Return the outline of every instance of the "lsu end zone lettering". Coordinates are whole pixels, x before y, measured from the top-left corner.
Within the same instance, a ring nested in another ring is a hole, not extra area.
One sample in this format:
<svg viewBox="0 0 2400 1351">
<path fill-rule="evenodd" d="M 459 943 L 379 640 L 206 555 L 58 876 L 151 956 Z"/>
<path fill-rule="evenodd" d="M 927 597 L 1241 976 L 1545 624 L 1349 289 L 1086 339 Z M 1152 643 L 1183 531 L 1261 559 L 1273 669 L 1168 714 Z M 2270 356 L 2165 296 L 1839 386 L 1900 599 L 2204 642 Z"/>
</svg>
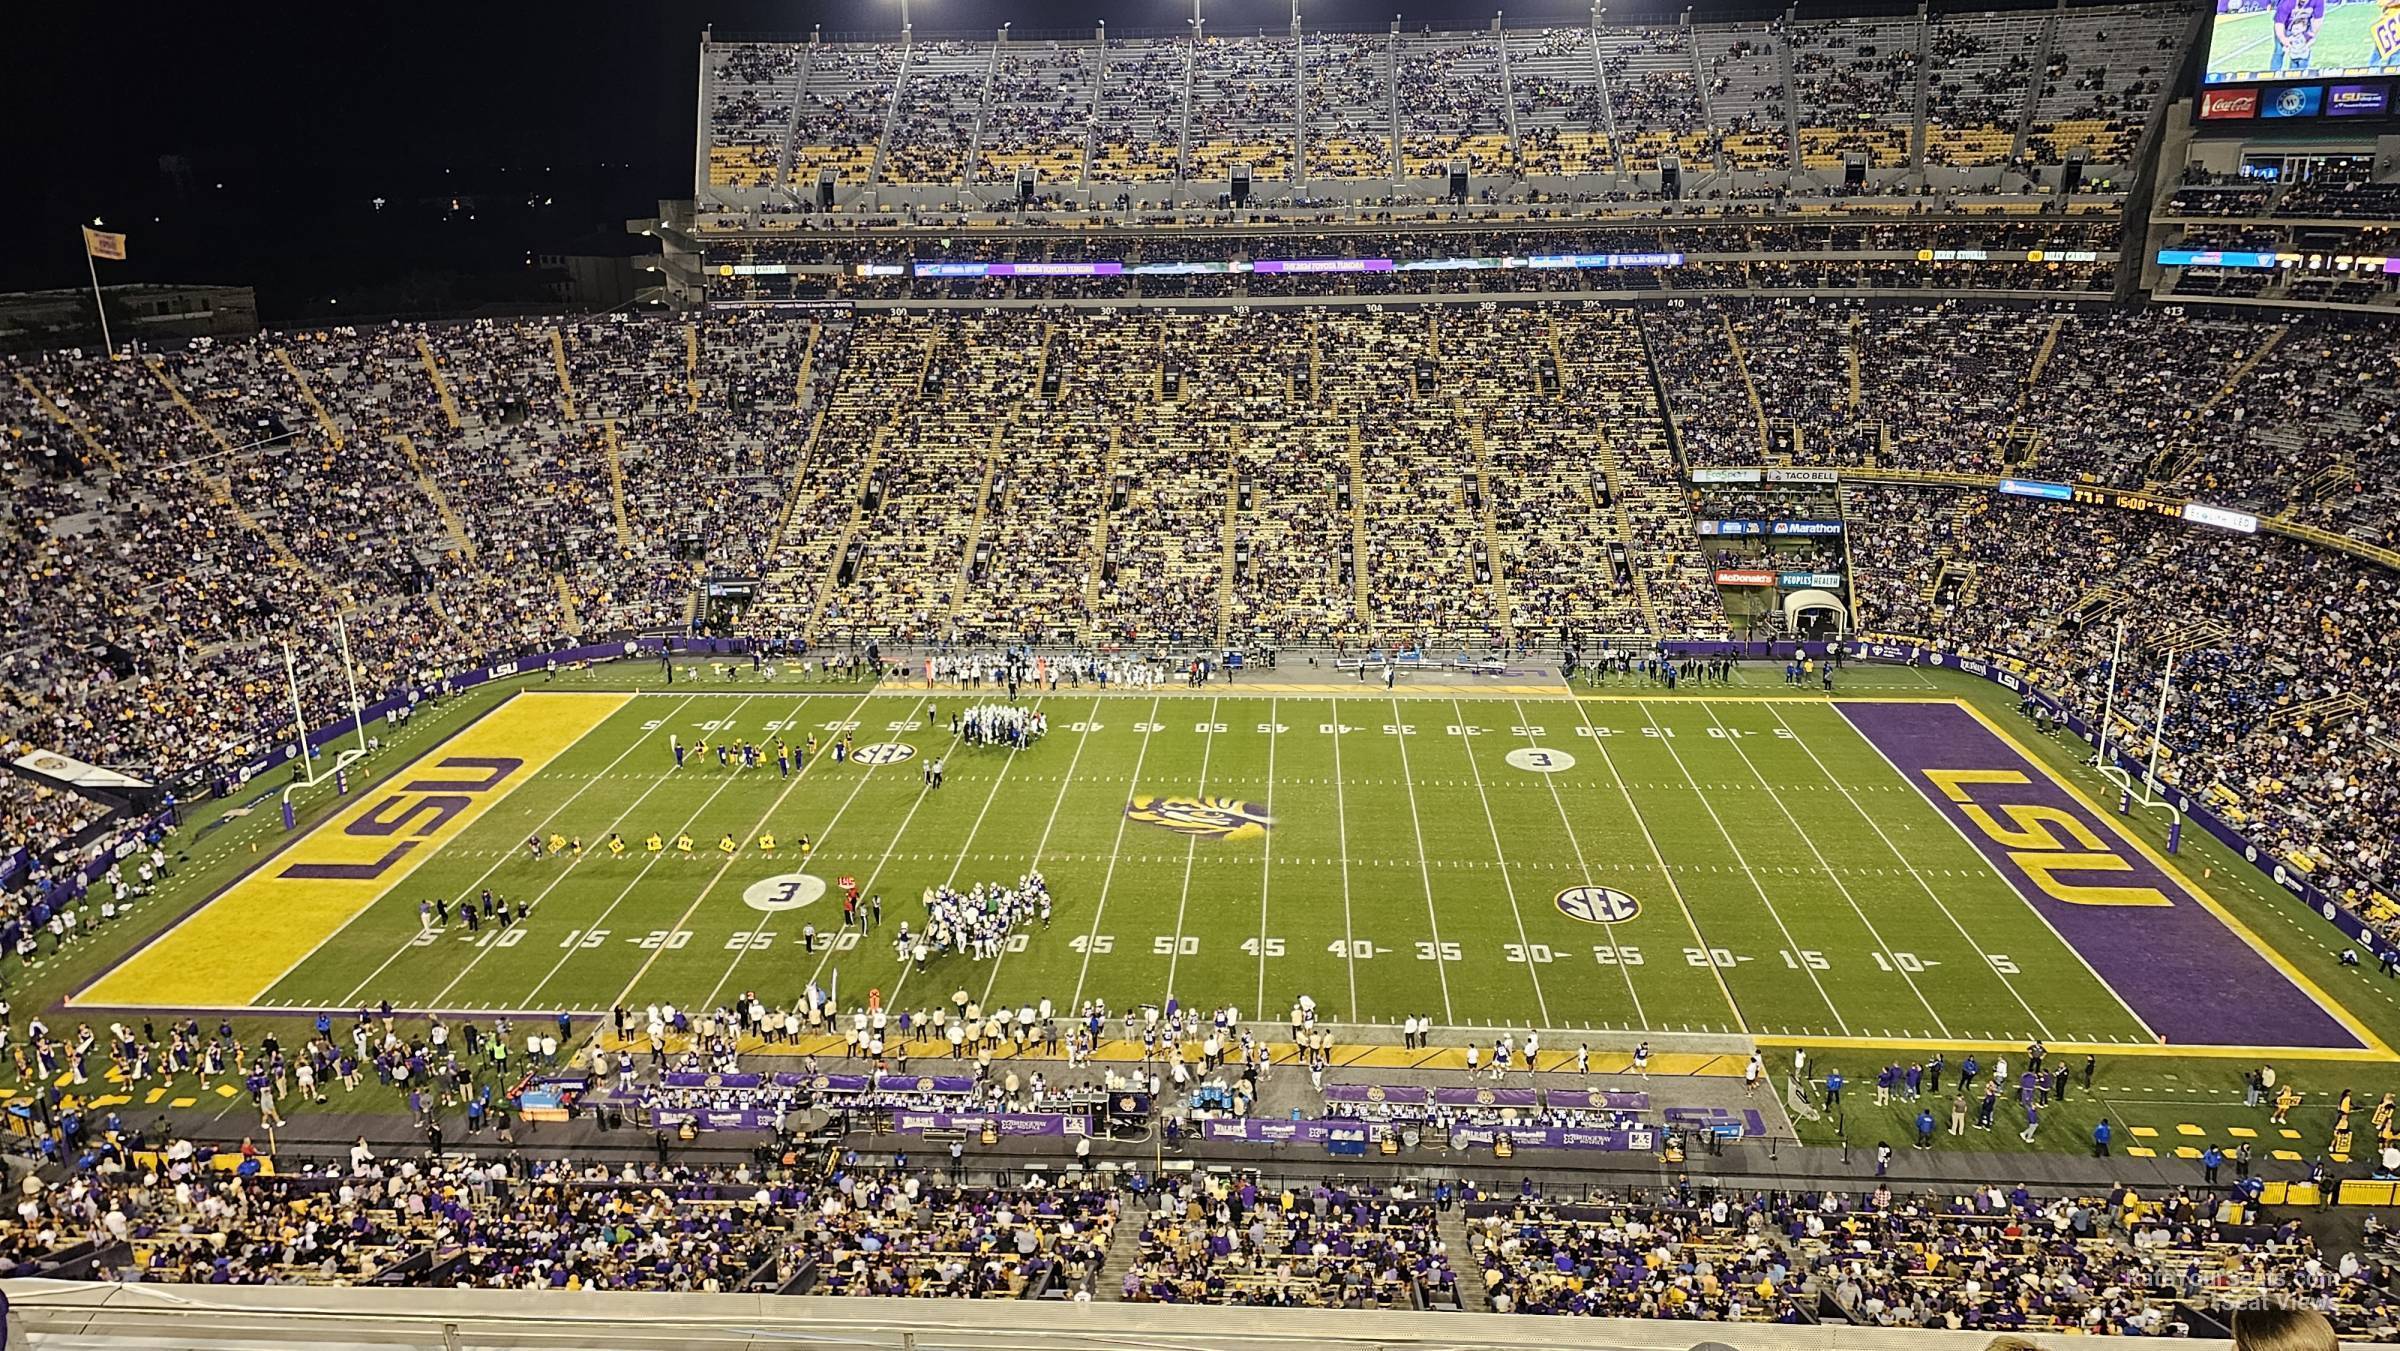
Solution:
<svg viewBox="0 0 2400 1351">
<path fill-rule="evenodd" d="M 1899 770 L 2164 1046 L 2281 1048 L 2390 1055 L 2366 1029 L 2161 856 L 1971 706 L 1953 702 L 1842 701 L 1838 710 Z"/>
<path fill-rule="evenodd" d="M 285 850 L 253 869 L 156 940 L 103 974 L 73 998 L 74 1004 L 134 1007 L 222 1007 L 252 1005 L 312 952 L 569 747 L 621 709 L 631 697 L 623 694 L 530 692 L 517 695 L 398 771 Z"/>
</svg>

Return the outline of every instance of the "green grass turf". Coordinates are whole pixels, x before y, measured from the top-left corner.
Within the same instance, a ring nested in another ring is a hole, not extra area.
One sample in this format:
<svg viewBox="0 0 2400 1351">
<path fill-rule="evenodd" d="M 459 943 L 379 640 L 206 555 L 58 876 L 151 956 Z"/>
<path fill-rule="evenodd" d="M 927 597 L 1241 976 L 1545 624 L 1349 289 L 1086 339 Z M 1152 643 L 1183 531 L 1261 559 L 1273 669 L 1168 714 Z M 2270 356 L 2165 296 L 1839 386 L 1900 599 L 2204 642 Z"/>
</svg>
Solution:
<svg viewBox="0 0 2400 1351">
<path fill-rule="evenodd" d="M 1045 696 L 1052 737 L 1027 753 L 952 747 L 947 718 L 960 693 L 684 683 L 644 694 L 478 823 L 272 990 L 268 999 L 310 1013 L 388 998 L 399 1007 L 604 1009 L 614 1002 L 704 1004 L 748 989 L 784 1001 L 812 978 L 910 1007 L 941 1003 L 955 990 L 1012 1000 L 1229 1003 L 1271 1019 L 1304 991 L 1338 1019 L 1385 1023 L 1415 1012 L 1449 1025 L 1589 1029 L 1847 1033 L 1891 1046 L 1815 1053 L 1860 1080 L 1922 1036 L 2134 1042 L 2131 1017 L 1975 854 L 1822 699 L 1753 683 L 1718 701 L 1263 698 L 1244 693 Z M 887 939 L 932 883 L 1010 879 L 1039 865 L 1059 902 L 1055 923 L 994 964 L 939 958 L 927 973 L 904 972 Z M 2073 1100 L 2032 1147 L 2076 1147 L 2101 1111 L 2163 1129 L 2194 1121 L 2222 1143 L 2237 1122 L 2239 1060 L 2104 1055 L 2100 1099 Z M 2395 1034 L 2389 981 L 2334 964 L 2328 927 L 2205 841 L 2186 840 L 2186 863 L 2232 908 L 2388 1040 Z M 170 894 L 34 975 L 35 998 L 80 986 L 102 961 L 225 881 L 283 838 L 270 803 L 215 830 L 196 813 Z M 801 736 L 855 720 L 860 739 L 914 745 L 918 758 L 882 768 L 820 760 L 789 782 L 765 770 L 671 769 L 667 733 Z M 771 915 L 743 904 L 750 883 L 803 867 L 788 846 L 804 833 L 819 846 L 807 872 L 854 876 L 886 897 L 884 930 L 852 946 L 801 951 L 800 925 L 838 926 L 837 902 Z M 1196 839 L 1125 817 L 1129 795 L 1200 793 L 1267 804 L 1276 821 L 1261 840 Z M 489 887 L 540 906 L 519 937 L 417 939 L 417 898 Z M 2005 692 L 1945 672 L 1856 670 L 1843 693 L 1937 693 L 1974 699 L 2007 718 Z M 481 691 L 421 717 L 370 771 L 386 774 L 501 696 Z M 1564 886 L 1615 886 L 1642 901 L 1638 916 L 1606 927 L 1567 918 L 1552 901 Z M 1900 1136 L 1913 1109 L 1875 1110 L 1855 1092 L 1846 1118 L 1803 1123 L 1805 1138 Z M 2400 1082 L 2389 1066 L 2288 1066 L 2307 1088 L 2372 1093 Z M 583 836 L 582 859 L 528 859 L 519 842 L 535 827 Z M 1507 751 L 1535 744 L 1574 755 L 1571 769 L 1540 775 L 1508 764 Z M 722 832 L 751 842 L 764 824 L 788 843 L 775 857 L 713 849 Z M 629 667 L 562 676 L 558 684 L 626 688 L 650 674 Z M 652 829 L 699 838 L 692 858 L 637 851 Z M 928 795 L 917 771 L 932 754 L 948 753 L 949 785 Z M 622 860 L 596 847 L 613 828 L 638 846 Z M 1969 1138 L 1982 1147 L 2018 1147 L 2013 1131 Z M 333 809 L 322 791 L 304 805 L 313 820 Z"/>
</svg>

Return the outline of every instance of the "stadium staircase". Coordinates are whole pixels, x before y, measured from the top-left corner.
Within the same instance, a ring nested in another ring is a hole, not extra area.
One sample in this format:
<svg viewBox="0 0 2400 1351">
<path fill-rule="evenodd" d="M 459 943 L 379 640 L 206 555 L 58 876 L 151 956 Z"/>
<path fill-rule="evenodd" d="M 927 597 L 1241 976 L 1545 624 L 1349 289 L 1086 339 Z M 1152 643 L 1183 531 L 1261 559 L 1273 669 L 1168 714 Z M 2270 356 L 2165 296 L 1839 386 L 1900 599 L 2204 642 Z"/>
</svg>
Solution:
<svg viewBox="0 0 2400 1351">
<path fill-rule="evenodd" d="M 1457 1274 L 1456 1287 L 1461 1311 L 1472 1313 L 1491 1312 L 1488 1288 L 1482 1277 L 1482 1267 L 1472 1248 L 1463 1210 L 1455 1209 L 1437 1210 L 1435 1214 L 1435 1231 L 1441 1240 L 1452 1271 Z"/>
<path fill-rule="evenodd" d="M 437 395 L 437 401 L 448 427 L 453 430 L 459 430 L 463 424 L 454 393 L 429 342 L 421 335 L 416 342 L 418 352 Z"/>
<path fill-rule="evenodd" d="M 622 451 L 616 421 L 610 417 L 602 422 L 602 441 L 610 484 L 612 511 L 619 547 L 631 550 L 633 542 L 633 534 L 626 509 Z"/>
<path fill-rule="evenodd" d="M 71 430 L 92 458 L 106 464 L 115 472 L 122 473 L 125 466 L 115 453 L 96 438 L 88 427 L 74 420 L 39 386 L 27 375 L 19 372 L 15 377 L 18 383 L 52 419 Z"/>
<path fill-rule="evenodd" d="M 1727 314 L 1720 314 L 1720 323 L 1736 369 L 1740 375 L 1747 398 L 1759 428 L 1761 455 L 1765 454 L 1768 444 L 1768 417 L 1755 383 L 1749 371 L 1745 352 Z"/>
<path fill-rule="evenodd" d="M 700 344 L 697 325 L 687 324 L 684 328 L 685 350 L 685 382 L 687 393 L 686 413 L 697 414 L 701 403 L 701 385 L 699 375 Z"/>
<path fill-rule="evenodd" d="M 775 186 L 789 191 L 798 147 L 798 135 L 806 90 L 820 44 L 812 42 L 802 47 L 800 60 L 796 63 L 790 101 L 792 112 L 781 139 L 773 182 Z M 700 106 L 705 108 L 714 106 L 710 101 L 710 91 L 703 88 Z M 703 61 L 702 66 L 703 81 L 707 81 L 710 63 Z M 808 190 L 814 192 L 813 183 Z"/>
<path fill-rule="evenodd" d="M 2246 379 L 2280 344 L 2290 331 L 2290 324 L 2273 326 L 2259 345 L 2231 370 L 2220 385 L 2199 408 L 2193 420 L 2195 424 L 2206 423 L 2218 407 L 2238 390 Z M 2201 446 L 2192 440 L 2178 440 L 2162 450 L 2146 471 L 2152 485 L 2172 485 L 2193 472 L 2202 452 Z"/>
<path fill-rule="evenodd" d="M 216 503 L 265 545 L 280 564 L 309 579 L 321 595 L 336 602 L 339 611 L 348 612 L 358 609 L 354 597 L 329 583 L 325 577 L 294 554 L 279 532 L 266 527 L 233 496 L 229 480 L 194 467 L 192 473 Z M 153 355 L 145 359 L 147 367 L 176 405 L 188 415 L 225 457 L 229 458 L 236 449 L 190 399 L 168 374 L 161 359 Z"/>
<path fill-rule="evenodd" d="M 564 418 L 570 422 L 580 420 L 575 392 L 566 358 L 563 333 L 554 325 L 548 332 L 554 370 L 560 389 L 560 408 Z"/>
<path fill-rule="evenodd" d="M 565 626 L 568 632 L 578 637 L 583 633 L 571 586 L 564 573 L 553 573 Z"/>
<path fill-rule="evenodd" d="M 866 515 L 867 494 L 875 479 L 876 469 L 889 433 L 889 427 L 877 428 L 860 468 L 850 514 L 828 558 L 811 606 L 806 633 L 814 635 L 837 587 L 842 565 Z"/>
<path fill-rule="evenodd" d="M 273 356 L 289 375 L 333 450 L 340 451 L 345 447 L 345 437 L 316 395 L 306 377 L 293 361 L 287 349 L 279 345 L 273 349 Z"/>
<path fill-rule="evenodd" d="M 1121 1214 L 1112 1232 L 1110 1243 L 1101 1263 L 1095 1297 L 1097 1301 L 1122 1302 L 1124 1276 L 1138 1264 L 1142 1249 L 1142 1231 L 1150 1212 L 1144 1207 L 1146 1202 L 1137 1201 Z"/>
<path fill-rule="evenodd" d="M 1354 601 L 1357 620 L 1364 629 L 1371 633 L 1375 623 L 1373 608 L 1369 599 L 1370 563 L 1365 504 L 1366 486 L 1361 435 L 1357 420 L 1354 414 L 1348 421 L 1347 451 L 1350 493 Z"/>
<path fill-rule="evenodd" d="M 1854 412 L 1861 407 L 1863 399 L 1863 380 L 1861 347 L 1862 335 L 1862 319 L 1853 315 L 1848 328 L 1844 345 L 1848 380 L 1847 407 Z M 1793 450 L 1798 450 L 1796 437 Z"/>
<path fill-rule="evenodd" d="M 1111 422 L 1099 483 L 1100 501 L 1096 511 L 1090 554 L 1093 563 L 1086 571 L 1082 611 L 1088 623 L 1098 616 L 1103 572 L 1106 566 L 1109 531 L 1109 506 L 1114 494 L 1115 468 L 1121 452 L 1121 427 Z"/>
<path fill-rule="evenodd" d="M 1224 496 L 1224 516 L 1221 534 L 1221 553 L 1216 610 L 1215 643 L 1221 650 L 1231 632 L 1235 598 L 1234 585 L 1237 562 L 1236 546 L 1239 529 L 1242 429 L 1247 423 L 1237 421 L 1232 427 L 1228 452 L 1228 471 Z"/>
<path fill-rule="evenodd" d="M 2219 645 L 2231 635 L 2231 630 L 2220 621 L 2203 617 L 2189 620 L 2177 625 L 2164 637 L 2153 634 L 2145 639 L 2145 646 L 2154 653 L 2161 652 L 2181 657 Z"/>
<path fill-rule="evenodd" d="M 996 477 L 1007 423 L 994 427 L 976 493 L 975 507 L 945 614 L 945 630 L 954 631 L 963 599 L 972 579 L 973 565 L 988 517 L 993 484 Z"/>
<path fill-rule="evenodd" d="M 807 408 L 814 361 L 823 326 L 820 322 L 813 321 L 808 325 L 799 371 L 795 381 L 793 409 L 798 412 Z M 820 407 L 819 415 L 820 421 L 823 413 Z"/>
<path fill-rule="evenodd" d="M 475 651 L 475 646 L 466 636 L 463 631 L 441 603 L 437 595 L 429 591 L 425 597 L 428 607 L 446 632 L 457 642 L 468 645 L 459 649 L 463 651 Z"/>
<path fill-rule="evenodd" d="M 1485 547 L 1496 624 L 1503 633 L 1513 632 L 1510 598 L 1503 563 L 1503 549 L 1497 526 L 1495 501 L 1490 481 L 1487 442 L 1481 419 L 1469 419 L 1454 397 L 1453 409 L 1467 429 L 1469 442 L 1474 454 L 1480 530 Z"/>
<path fill-rule="evenodd" d="M 476 548 L 446 494 L 428 471 L 421 458 L 413 438 L 404 432 L 394 432 L 394 439 L 418 481 L 420 488 L 434 507 L 437 515 L 462 558 L 469 563 L 477 562 Z"/>
</svg>

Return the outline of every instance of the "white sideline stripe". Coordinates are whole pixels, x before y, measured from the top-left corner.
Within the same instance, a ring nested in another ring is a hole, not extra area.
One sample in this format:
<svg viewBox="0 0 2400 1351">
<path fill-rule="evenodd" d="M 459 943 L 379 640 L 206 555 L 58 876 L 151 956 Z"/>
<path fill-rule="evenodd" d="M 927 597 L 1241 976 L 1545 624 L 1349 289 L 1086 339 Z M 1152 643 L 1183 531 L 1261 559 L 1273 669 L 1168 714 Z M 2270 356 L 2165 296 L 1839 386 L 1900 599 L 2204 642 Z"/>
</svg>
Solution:
<svg viewBox="0 0 2400 1351">
<path fill-rule="evenodd" d="M 1747 856 L 1736 843 L 1707 795 L 1695 782 L 1690 789 L 1709 816 L 1778 929 L 1784 936 L 1788 949 L 1797 952 L 1801 946 L 1791 932 L 1786 921 L 1767 894 Z M 1820 994 L 1835 1022 L 1845 1035 L 1852 1032 L 1815 971 L 1803 964 L 1802 969 Z M 1690 771 L 1666 731 L 1659 730 L 1655 739 L 1666 749 L 1687 782 L 1691 779 Z M 1655 730 L 1661 727 L 1645 703 L 1643 713 L 1648 725 Z"/>
<path fill-rule="evenodd" d="M 1447 961 L 1443 959 L 1430 867 L 1426 861 L 1424 841 L 1413 776 L 1406 748 L 1407 736 L 1394 737 L 1400 748 L 1403 780 L 1407 783 L 1413 829 L 1417 845 L 1417 860 L 1425 893 L 1431 934 L 1434 946 L 1435 966 L 1442 993 L 1446 1021 L 1456 1022 L 1447 980 Z M 1395 724 L 1403 722 L 1398 701 L 1396 697 L 1390 700 Z"/>
<path fill-rule="evenodd" d="M 1773 714 L 1779 726 L 1786 730 L 1828 780 L 1841 789 L 1844 797 L 1901 865 L 1910 877 L 1958 931 L 1974 953 L 1995 973 L 2032 1020 L 2035 1029 L 2045 1042 L 2057 1040 L 2047 1023 L 2026 999 L 2012 977 L 1992 966 L 1987 947 L 1975 939 L 1962 922 L 1887 833 L 1881 824 L 1849 790 L 1845 782 L 1824 764 L 1799 730 L 1790 726 L 1778 709 Z M 1859 740 L 1869 740 L 1861 734 Z"/>
<path fill-rule="evenodd" d="M 1532 945 L 1513 884 L 1512 871 L 1503 848 L 1494 813 L 1473 753 L 1472 737 L 1456 737 L 1471 770 L 1492 841 L 1495 859 L 1520 939 L 1520 950 L 1527 959 L 1524 965 L 1532 985 L 1541 1022 L 1546 1025 L 1551 1021 L 1537 967 L 1531 958 Z M 1462 725 L 1467 721 L 1462 707 L 1454 699 L 1452 712 Z"/>
<path fill-rule="evenodd" d="M 601 778 L 610 773 L 637 749 L 651 739 L 650 734 L 641 733 L 631 740 L 628 744 L 609 764 L 606 769 L 586 780 L 535 825 L 533 833 L 539 834 L 548 827 L 570 806 L 575 802 L 595 783 L 599 782 Z M 345 1007 L 351 1006 L 399 959 L 418 945 L 412 941 L 405 941 L 346 996 L 342 1002 Z M 471 898 L 481 891 L 483 886 L 514 853 L 513 849 L 494 850 L 495 861 L 466 886 L 463 894 Z M 686 695 L 682 704 L 668 714 L 666 719 L 662 719 L 658 730 L 667 730 L 666 722 L 681 713 L 689 704 L 694 696 Z M 627 812 L 619 815 L 616 822 L 612 822 L 612 830 L 630 814 L 630 807 Z M 571 872 L 581 859 L 571 861 L 567 872 Z M 635 807 L 647 796 L 646 792 L 635 800 Z M 549 888 L 545 889 L 540 895 L 547 896 Z M 325 941 L 330 941 L 334 935 L 329 935 Z M 600 728 L 596 726 L 593 730 L 595 734 Z M 477 958 L 482 954 L 479 947 Z M 567 874 L 562 872 L 560 880 Z M 312 947 L 310 956 L 315 953 Z M 605 719 L 601 725 L 607 725 Z M 358 917 L 353 915 L 353 922 Z M 346 921 L 344 928 L 349 927 Z M 551 885 L 557 885 L 555 880 Z M 324 946 L 322 941 L 318 946 Z M 296 963 L 294 969 L 300 964 Z"/>
<path fill-rule="evenodd" d="M 1076 987 L 1066 1007 L 1080 1008 L 1091 961 L 1093 940 L 1097 936 L 1129 818 L 1122 809 L 1130 803 L 1130 794 L 1139 788 L 1141 770 L 1150 744 L 1156 732 L 1144 732 L 1127 791 L 1127 801 L 1119 806 L 1119 820 L 1101 890 L 1087 934 Z M 1146 724 L 1156 728 L 1159 696 L 1154 695 L 1150 712 L 1145 719 Z"/>
<path fill-rule="evenodd" d="M 2070 953 L 2143 1031 L 2153 1044 L 2157 1044 L 2157 1034 L 2126 1001 L 2110 982 L 2102 978 L 2083 953 L 2064 938 L 2050 921 L 1980 849 L 1957 822 L 1926 798 L 1921 789 L 1916 789 L 1918 798 L 1965 842 L 1969 851 L 2039 919 L 2064 949 Z M 1875 740 L 1856 725 L 1837 699 L 1833 706 L 1864 742 L 1873 747 L 1904 783 L 1915 790 L 1915 783 Z M 2016 752 L 2003 741 L 2002 748 Z"/>
<path fill-rule="evenodd" d="M 1100 701 L 1095 698 L 1092 708 L 1083 721 L 1085 730 L 1080 733 L 1076 748 L 1065 773 L 1061 778 L 1061 787 L 1055 798 L 1042 834 L 1035 847 L 1029 868 L 1038 871 L 1066 795 L 1075 781 L 1074 771 L 1086 746 L 1096 731 Z M 992 961 L 981 1003 L 990 1004 L 1001 964 L 1008 954 L 1005 944 L 1000 954 Z"/>
<path fill-rule="evenodd" d="M 1355 946 L 1357 942 L 1353 925 L 1352 893 L 1346 823 L 1346 807 L 1341 761 L 1342 738 L 1339 705 L 1330 701 L 1333 711 L 1333 734 L 1334 783 L 1337 806 L 1337 837 L 1340 854 L 1345 951 L 1349 982 L 1349 1020 L 1353 1025 L 1359 1023 Z"/>
<path fill-rule="evenodd" d="M 1576 859 L 1577 873 L 1582 880 L 1579 885 L 1591 883 L 1591 873 L 1578 836 L 1552 774 L 1542 774 L 1538 776 L 1548 790 Z M 1628 966 L 1620 960 L 1615 964 L 1625 981 L 1637 1024 L 1644 1024 L 1648 1021 Z M 1616 933 L 1617 921 L 1604 921 L 1603 926 L 1613 948 L 1618 947 Z M 1520 700 L 1514 704 L 1519 726 L 1532 727 Z M 1538 745 L 1529 731 L 1525 739 L 1528 748 Z"/>
<path fill-rule="evenodd" d="M 1164 1008 L 1175 999 L 1175 981 L 1188 906 L 1191 876 L 1197 855 L 1198 835 L 1189 838 L 1174 930 L 1174 940 L 1170 947 L 1168 969 L 1160 1007 Z M 1212 697 L 1202 763 L 1195 794 L 1202 797 L 1206 796 L 1208 776 L 1218 723 L 1217 716 L 1221 701 Z"/>
<path fill-rule="evenodd" d="M 1261 886 L 1258 943 L 1258 976 L 1255 1001 L 1252 1007 L 1255 1015 L 1263 1015 L 1266 1008 L 1267 942 L 1269 894 L 1271 881 L 1273 831 L 1270 827 L 1262 841 Z M 1265 806 L 1271 815 L 1273 809 L 1275 774 L 1275 761 L 1279 724 L 1279 700 L 1270 696 L 1269 725 L 1269 752 L 1267 761 Z M 1345 946 L 1345 960 L 1349 952 Z"/>
<path fill-rule="evenodd" d="M 734 972 L 751 952 L 755 950 L 758 935 L 764 932 L 766 924 L 774 921 L 774 914 L 767 912 L 761 912 L 760 917 L 753 925 L 741 948 L 736 950 L 733 959 L 727 962 L 723 971 L 706 999 L 693 1007 L 703 1009 L 715 1008 L 717 996 L 731 980 Z M 811 860 L 823 852 L 825 839 L 829 839 L 843 817 L 867 784 L 875 775 L 876 770 L 884 766 L 880 764 L 869 764 L 865 770 L 856 777 L 851 790 L 833 816 L 826 824 L 816 839 L 810 855 Z M 825 960 L 830 960 L 834 953 L 838 951 L 838 934 L 842 930 L 836 930 L 836 936 L 828 944 Z M 821 763 L 832 754 L 830 742 L 825 750 L 820 753 L 815 763 Z M 924 700 L 920 699 L 911 709 L 908 721 L 914 722 L 917 709 L 923 706 Z M 851 717 L 846 717 L 843 721 L 851 721 L 863 705 L 851 709 Z M 874 876 L 870 875 L 868 888 L 862 888 L 862 897 L 871 890 Z M 896 843 L 898 837 L 896 833 L 892 842 Z M 796 775 L 793 787 L 798 785 Z M 889 845 L 885 857 L 889 856 Z M 906 824 L 905 819 L 902 824 L 904 829 Z M 920 802 L 924 794 L 920 793 Z M 913 817 L 913 806 L 910 813 Z M 780 797 L 776 805 L 780 805 Z M 813 972 L 811 980 L 815 979 Z"/>
<path fill-rule="evenodd" d="M 1934 1022 L 1936 1031 L 1946 1039 L 1951 1034 L 1948 1025 L 1909 971 L 1899 962 L 1894 950 L 1867 914 L 1838 872 L 1825 857 L 1809 831 L 1800 823 L 1782 794 L 1778 792 L 1747 754 L 1738 736 L 1728 736 L 1727 741 L 1761 788 L 1785 817 L 1793 833 L 1817 861 L 1818 868 L 1851 908 L 1875 946 L 1916 996 Z M 1713 726 L 1721 730 L 1727 727 L 1712 706 L 1703 705 L 1707 710 Z"/>
</svg>

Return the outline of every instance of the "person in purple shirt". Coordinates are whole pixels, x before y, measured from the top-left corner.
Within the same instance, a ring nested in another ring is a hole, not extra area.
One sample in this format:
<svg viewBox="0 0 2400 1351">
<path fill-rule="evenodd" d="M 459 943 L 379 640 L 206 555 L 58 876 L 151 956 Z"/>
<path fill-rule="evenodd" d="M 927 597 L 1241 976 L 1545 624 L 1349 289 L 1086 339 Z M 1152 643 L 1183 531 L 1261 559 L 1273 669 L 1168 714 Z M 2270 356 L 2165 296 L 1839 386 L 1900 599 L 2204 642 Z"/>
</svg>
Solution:
<svg viewBox="0 0 2400 1351">
<path fill-rule="evenodd" d="M 2326 0 L 2277 0 L 2272 15 L 2275 46 L 2271 70 L 2308 70 L 2314 45 L 2326 10 Z"/>
</svg>

